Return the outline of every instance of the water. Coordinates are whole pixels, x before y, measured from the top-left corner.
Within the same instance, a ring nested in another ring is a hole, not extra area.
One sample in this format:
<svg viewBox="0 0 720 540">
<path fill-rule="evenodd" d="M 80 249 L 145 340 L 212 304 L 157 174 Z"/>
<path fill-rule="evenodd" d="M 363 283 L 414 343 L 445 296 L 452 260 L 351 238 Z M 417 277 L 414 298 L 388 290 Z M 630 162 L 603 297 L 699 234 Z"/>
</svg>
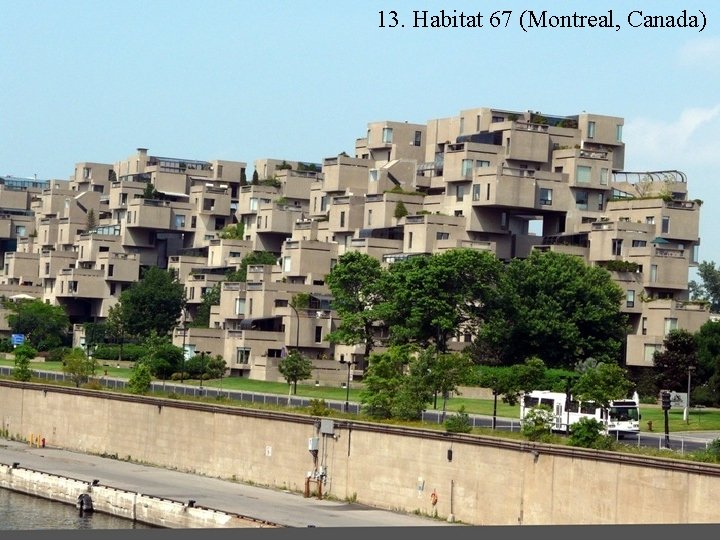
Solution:
<svg viewBox="0 0 720 540">
<path fill-rule="evenodd" d="M 27 495 L 0 488 L 0 530 L 41 530 L 113 529 L 148 529 L 156 527 L 97 512 L 85 513 L 81 516 L 76 506 Z"/>
</svg>

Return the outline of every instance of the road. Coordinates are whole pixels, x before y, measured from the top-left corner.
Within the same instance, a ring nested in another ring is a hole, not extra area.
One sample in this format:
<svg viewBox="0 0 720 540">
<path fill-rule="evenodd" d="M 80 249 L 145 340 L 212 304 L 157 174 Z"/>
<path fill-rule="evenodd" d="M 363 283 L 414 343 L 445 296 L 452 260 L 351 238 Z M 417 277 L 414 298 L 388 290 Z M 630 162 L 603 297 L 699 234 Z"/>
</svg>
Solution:
<svg viewBox="0 0 720 540">
<path fill-rule="evenodd" d="M 460 525 L 421 516 L 381 510 L 354 503 L 304 497 L 300 494 L 248 485 L 197 475 L 53 448 L 36 448 L 20 442 L 0 440 L 0 462 L 9 465 L 16 462 L 21 467 L 88 482 L 98 479 L 101 485 L 182 502 L 194 499 L 199 506 L 250 517 L 288 527 L 434 527 L 439 526 L 456 527 Z"/>
</svg>

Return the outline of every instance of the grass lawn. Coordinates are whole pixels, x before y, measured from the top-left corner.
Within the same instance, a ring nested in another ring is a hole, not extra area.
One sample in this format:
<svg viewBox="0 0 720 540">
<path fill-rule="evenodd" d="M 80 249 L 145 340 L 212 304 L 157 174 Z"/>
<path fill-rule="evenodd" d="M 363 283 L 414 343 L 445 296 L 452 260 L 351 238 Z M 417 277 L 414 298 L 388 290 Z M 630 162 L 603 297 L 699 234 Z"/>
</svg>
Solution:
<svg viewBox="0 0 720 540">
<path fill-rule="evenodd" d="M 688 423 L 683 418 L 683 411 L 672 409 L 669 415 L 669 432 L 705 430 L 720 430 L 720 410 L 712 408 L 691 409 Z M 281 382 L 260 381 L 237 377 L 226 378 L 203 381 L 203 385 L 209 387 L 221 387 L 227 390 L 242 390 L 263 393 L 288 395 L 291 389 L 288 384 Z M 453 412 L 464 406 L 468 414 L 493 415 L 493 400 L 473 399 L 456 396 L 447 401 L 445 410 Z M 346 397 L 346 389 L 340 387 L 320 386 L 305 384 L 297 384 L 297 396 L 338 401 L 344 401 Z M 641 404 L 641 431 L 664 433 L 664 414 L 659 405 Z M 97 377 L 105 376 L 123 378 L 129 378 L 132 370 L 126 367 L 117 367 L 109 363 L 99 367 Z M 497 417 L 519 418 L 519 404 L 512 406 L 497 400 Z M 31 368 L 48 371 L 62 371 L 61 362 L 32 363 Z M 360 388 L 351 388 L 349 394 L 350 401 L 357 402 L 360 398 Z M 0 365 L 14 365 L 12 360 L 0 359 Z M 438 397 L 436 410 L 442 410 L 443 406 L 442 398 Z M 199 386 L 199 380 L 186 380 L 185 384 Z M 436 409 L 431 403 L 427 410 Z M 652 422 L 652 430 L 649 429 L 648 422 Z"/>
</svg>

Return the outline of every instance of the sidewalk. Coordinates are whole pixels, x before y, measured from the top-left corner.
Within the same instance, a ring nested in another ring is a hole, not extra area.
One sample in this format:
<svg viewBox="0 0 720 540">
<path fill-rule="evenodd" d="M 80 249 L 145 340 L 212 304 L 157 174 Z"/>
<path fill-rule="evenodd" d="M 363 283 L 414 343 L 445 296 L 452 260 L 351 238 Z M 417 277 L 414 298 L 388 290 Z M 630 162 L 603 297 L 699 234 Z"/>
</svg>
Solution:
<svg viewBox="0 0 720 540">
<path fill-rule="evenodd" d="M 419 516 L 376 509 L 354 503 L 306 498 L 299 494 L 247 485 L 223 480 L 52 448 L 38 448 L 22 443 L 0 439 L 0 462 L 9 465 L 16 462 L 21 467 L 89 482 L 96 479 L 102 485 L 183 502 L 193 499 L 197 505 L 292 527 L 394 527 L 454 526 L 447 522 Z"/>
</svg>

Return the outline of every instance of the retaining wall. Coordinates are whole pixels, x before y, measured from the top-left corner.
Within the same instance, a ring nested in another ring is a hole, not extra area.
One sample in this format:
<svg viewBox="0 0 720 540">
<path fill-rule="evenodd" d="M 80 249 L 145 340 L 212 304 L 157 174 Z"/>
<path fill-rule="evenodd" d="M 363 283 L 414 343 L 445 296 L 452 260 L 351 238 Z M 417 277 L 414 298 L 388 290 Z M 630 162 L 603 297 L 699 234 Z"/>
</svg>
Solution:
<svg viewBox="0 0 720 540">
<path fill-rule="evenodd" d="M 508 525 L 720 523 L 720 466 L 467 435 L 456 435 L 430 430 L 412 430 L 358 422 L 116 394 L 0 380 L 0 427 L 10 436 L 23 439 L 32 434 L 45 438 L 48 445 L 142 462 L 178 470 L 303 492 L 308 473 L 323 482 L 323 493 L 381 508 L 438 516 L 476 525 Z"/>
</svg>

